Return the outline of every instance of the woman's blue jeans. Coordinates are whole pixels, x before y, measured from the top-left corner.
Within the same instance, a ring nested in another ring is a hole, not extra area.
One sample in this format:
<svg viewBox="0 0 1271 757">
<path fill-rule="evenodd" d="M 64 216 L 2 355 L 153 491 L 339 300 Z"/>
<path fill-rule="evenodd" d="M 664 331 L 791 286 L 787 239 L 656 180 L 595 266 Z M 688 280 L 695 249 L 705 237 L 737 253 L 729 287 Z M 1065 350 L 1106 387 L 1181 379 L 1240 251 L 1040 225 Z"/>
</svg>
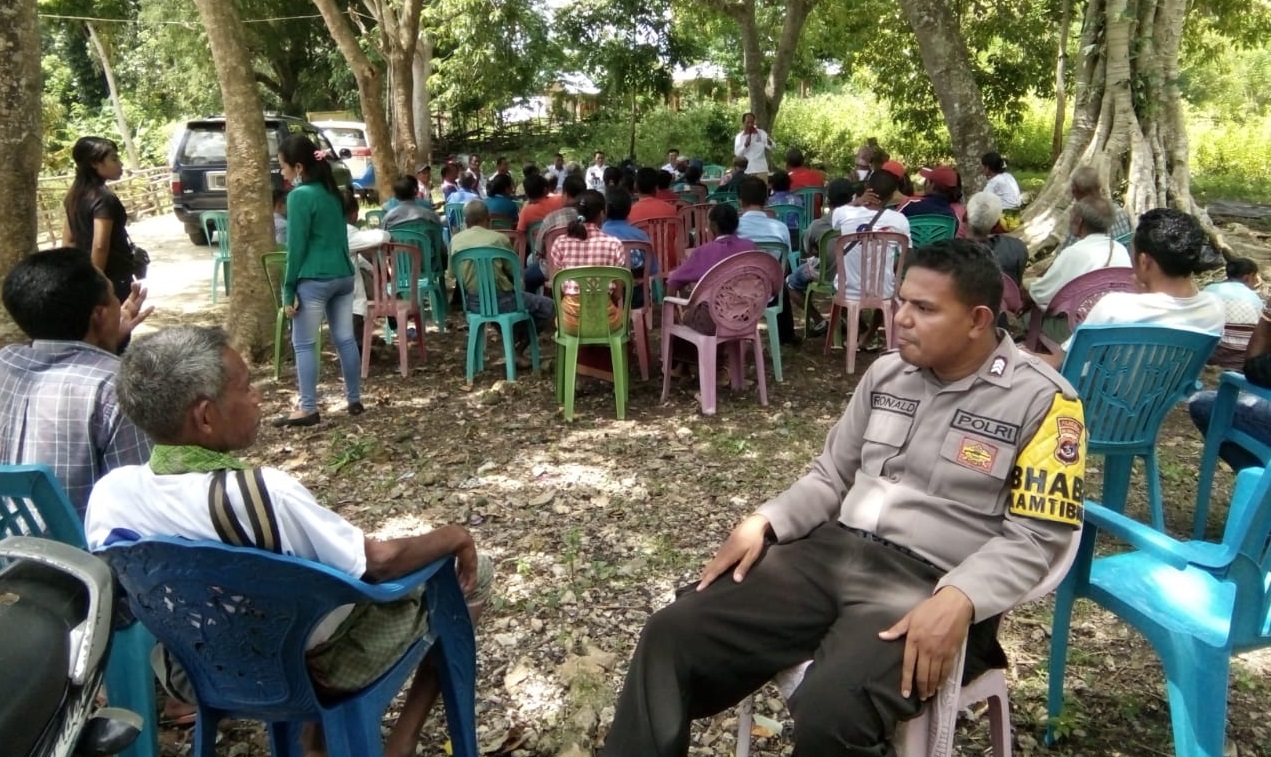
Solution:
<svg viewBox="0 0 1271 757">
<path fill-rule="evenodd" d="M 300 409 L 307 413 L 317 412 L 318 357 L 315 344 L 324 314 L 338 355 L 348 403 L 360 402 L 360 358 L 353 330 L 352 311 L 354 278 L 349 276 L 335 279 L 301 279 L 297 285 L 298 309 L 292 324 L 292 341 L 296 360 L 300 397 Z"/>
</svg>

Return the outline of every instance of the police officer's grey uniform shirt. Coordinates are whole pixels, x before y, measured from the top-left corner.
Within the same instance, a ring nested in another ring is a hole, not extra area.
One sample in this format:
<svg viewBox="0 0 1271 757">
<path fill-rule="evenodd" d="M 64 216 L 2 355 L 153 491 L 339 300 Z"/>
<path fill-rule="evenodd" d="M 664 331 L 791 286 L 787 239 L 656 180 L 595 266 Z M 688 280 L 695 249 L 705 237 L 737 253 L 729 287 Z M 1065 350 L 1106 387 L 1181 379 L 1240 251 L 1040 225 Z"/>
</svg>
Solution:
<svg viewBox="0 0 1271 757">
<path fill-rule="evenodd" d="M 829 432 L 824 449 L 808 473 L 787 490 L 759 508 L 781 543 L 801 538 L 817 526 L 837 518 L 844 525 L 869 531 L 906 548 L 948 571 L 936 588 L 955 586 L 972 600 L 976 622 L 1008 610 L 1036 586 L 1068 545 L 1080 522 L 1084 468 L 1084 422 L 1074 390 L 1059 374 L 1033 356 L 1022 352 L 999 330 L 1000 345 L 975 374 L 945 385 L 930 372 L 907 364 L 895 353 L 881 356 L 861 380 L 843 417 Z"/>
</svg>

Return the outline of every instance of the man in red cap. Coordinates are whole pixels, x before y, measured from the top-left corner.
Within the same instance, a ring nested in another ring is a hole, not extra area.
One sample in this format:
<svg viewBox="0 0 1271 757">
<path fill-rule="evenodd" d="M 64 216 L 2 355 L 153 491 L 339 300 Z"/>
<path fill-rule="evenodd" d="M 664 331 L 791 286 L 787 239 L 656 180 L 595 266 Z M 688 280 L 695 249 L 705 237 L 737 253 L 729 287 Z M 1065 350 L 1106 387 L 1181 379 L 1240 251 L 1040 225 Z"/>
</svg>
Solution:
<svg viewBox="0 0 1271 757">
<path fill-rule="evenodd" d="M 901 208 L 901 212 L 908 217 L 923 215 L 938 215 L 954 217 L 958 220 L 958 236 L 965 236 L 964 224 L 965 210 L 962 204 L 961 180 L 955 169 L 950 166 L 941 165 L 919 169 L 919 173 L 925 181 L 925 194 Z"/>
<path fill-rule="evenodd" d="M 902 209 L 909 201 L 914 192 L 912 183 L 903 164 L 893 159 L 887 159 L 878 169 L 896 177 L 898 184 L 898 190 L 889 198 L 881 198 L 884 204 L 891 209 L 898 210 Z"/>
</svg>

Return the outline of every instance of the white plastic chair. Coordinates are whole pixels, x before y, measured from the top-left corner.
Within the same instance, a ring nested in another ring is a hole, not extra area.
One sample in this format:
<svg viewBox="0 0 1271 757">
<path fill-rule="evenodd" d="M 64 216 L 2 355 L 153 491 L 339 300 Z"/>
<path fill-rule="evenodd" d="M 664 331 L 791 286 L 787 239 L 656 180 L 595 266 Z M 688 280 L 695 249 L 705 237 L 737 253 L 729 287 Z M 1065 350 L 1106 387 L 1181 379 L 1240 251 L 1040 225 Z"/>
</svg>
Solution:
<svg viewBox="0 0 1271 757">
<path fill-rule="evenodd" d="M 964 663 L 965 641 L 948 679 L 928 705 L 913 719 L 900 723 L 892 740 L 900 757 L 952 757 L 954 736 L 958 711 L 987 700 L 993 757 L 1012 757 L 1010 711 L 1005 671 L 997 668 L 990 669 L 965 686 L 961 685 Z M 1058 587 L 1074 561 L 1080 541 L 1080 530 L 1074 533 L 1069 545 L 1046 576 L 1019 604 L 1030 602 L 1048 595 Z M 738 727 L 736 757 L 749 757 L 754 695 L 738 704 Z M 810 660 L 780 672 L 773 678 L 783 699 L 788 700 L 803 679 Z"/>
</svg>

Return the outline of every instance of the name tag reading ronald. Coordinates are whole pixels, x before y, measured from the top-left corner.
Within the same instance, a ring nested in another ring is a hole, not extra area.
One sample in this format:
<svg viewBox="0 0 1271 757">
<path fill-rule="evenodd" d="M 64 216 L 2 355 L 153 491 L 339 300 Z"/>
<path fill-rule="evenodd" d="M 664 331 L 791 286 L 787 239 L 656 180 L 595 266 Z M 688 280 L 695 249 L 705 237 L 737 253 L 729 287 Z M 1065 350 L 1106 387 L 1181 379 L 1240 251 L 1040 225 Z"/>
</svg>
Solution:
<svg viewBox="0 0 1271 757">
<path fill-rule="evenodd" d="M 1086 440 L 1082 408 L 1079 400 L 1069 400 L 1057 393 L 1048 413 L 1034 436 L 1019 454 L 1011 475 L 1010 513 L 1015 516 L 1051 521 L 1079 527 L 1082 521 L 1084 506 L 1084 467 Z"/>
</svg>

